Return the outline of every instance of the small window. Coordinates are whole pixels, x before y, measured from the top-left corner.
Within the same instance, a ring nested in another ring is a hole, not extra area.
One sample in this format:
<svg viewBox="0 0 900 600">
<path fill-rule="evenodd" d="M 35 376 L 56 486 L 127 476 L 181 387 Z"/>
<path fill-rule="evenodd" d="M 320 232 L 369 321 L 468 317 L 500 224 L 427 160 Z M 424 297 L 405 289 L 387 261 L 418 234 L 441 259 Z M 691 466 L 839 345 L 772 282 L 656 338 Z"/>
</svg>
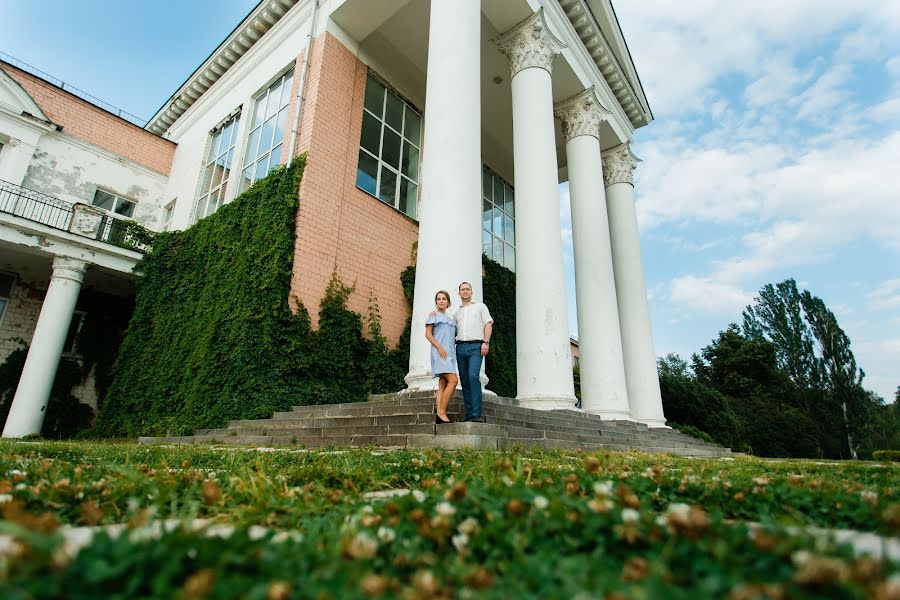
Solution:
<svg viewBox="0 0 900 600">
<path fill-rule="evenodd" d="M 161 228 L 160 231 L 169 231 L 171 227 L 172 221 L 173 219 L 176 200 L 173 200 L 169 203 L 163 207 Z"/>
<path fill-rule="evenodd" d="M 0 323 L 2 323 L 5 312 L 10 300 L 12 290 L 15 280 L 15 275 L 0 272 Z"/>
<path fill-rule="evenodd" d="M 369 74 L 366 87 L 356 184 L 358 188 L 414 218 L 416 214 L 419 181 L 421 124 L 422 118 L 419 112 Z"/>
<path fill-rule="evenodd" d="M 196 214 L 197 221 L 215 212 L 224 202 L 234 156 L 240 114 L 239 112 L 223 124 L 211 132 L 209 148 L 206 159 L 200 186 L 200 194 Z"/>
<path fill-rule="evenodd" d="M 97 207 L 112 213 L 120 215 L 127 218 L 132 218 L 136 202 L 116 195 L 101 189 L 97 189 L 94 196 L 92 204 Z"/>
<path fill-rule="evenodd" d="M 78 344 L 87 313 L 83 311 L 75 311 L 72 318 L 63 349 L 63 354 L 69 354 L 71 355 L 78 354 Z"/>
<path fill-rule="evenodd" d="M 248 139 L 240 185 L 240 192 L 245 191 L 255 181 L 264 177 L 281 162 L 282 144 L 287 124 L 288 109 L 291 97 L 291 90 L 293 79 L 293 70 L 290 70 L 278 79 L 257 98 L 251 124 L 252 129 L 248 135 Z"/>
</svg>

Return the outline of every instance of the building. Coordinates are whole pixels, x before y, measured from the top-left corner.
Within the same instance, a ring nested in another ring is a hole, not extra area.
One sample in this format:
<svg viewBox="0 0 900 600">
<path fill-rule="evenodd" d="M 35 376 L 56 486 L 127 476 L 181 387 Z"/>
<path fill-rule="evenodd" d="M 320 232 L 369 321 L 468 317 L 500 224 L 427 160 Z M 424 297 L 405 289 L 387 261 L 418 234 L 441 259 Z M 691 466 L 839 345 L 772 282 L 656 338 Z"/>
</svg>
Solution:
<svg viewBox="0 0 900 600">
<path fill-rule="evenodd" d="M 292 155 L 309 152 L 300 192 L 292 297 L 316 307 L 334 271 L 357 286 L 349 307 L 363 313 L 370 291 L 378 298 L 387 337 L 396 342 L 410 313 L 397 281 L 415 249 L 418 264 L 412 325 L 424 322 L 434 291 L 472 281 L 476 300 L 481 296 L 481 252 L 517 272 L 518 390 L 521 404 L 539 409 L 572 408 L 574 399 L 557 196 L 559 181 L 570 181 L 575 249 L 583 409 L 603 416 L 664 426 L 633 201 L 632 173 L 638 161 L 628 149 L 634 130 L 651 122 L 652 116 L 609 0 L 262 0 L 142 128 L 12 65 L 3 64 L 0 172 L 12 196 L 65 213 L 55 222 L 0 207 L 0 268 L 9 273 L 8 326 L 26 337 L 43 287 L 47 289 L 20 387 L 6 435 L 31 431 L 73 318 L 80 284 L 126 295 L 134 282 L 129 268 L 140 255 L 111 244 L 118 213 L 156 230 L 185 228 L 207 216 Z M 431 387 L 426 340 L 413 336 L 407 383 L 411 389 Z M 78 152 L 89 152 L 92 168 L 82 168 Z M 33 298 L 31 312 L 22 309 L 24 295 Z"/>
</svg>

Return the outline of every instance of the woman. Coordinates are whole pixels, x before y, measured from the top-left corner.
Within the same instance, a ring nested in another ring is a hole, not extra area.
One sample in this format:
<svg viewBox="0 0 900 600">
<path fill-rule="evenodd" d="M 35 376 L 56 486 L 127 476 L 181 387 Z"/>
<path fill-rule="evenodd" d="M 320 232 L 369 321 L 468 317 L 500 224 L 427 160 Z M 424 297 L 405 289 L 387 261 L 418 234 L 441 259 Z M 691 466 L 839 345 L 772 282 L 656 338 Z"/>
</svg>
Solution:
<svg viewBox="0 0 900 600">
<path fill-rule="evenodd" d="M 426 321 L 425 336 L 431 344 L 431 369 L 434 377 L 439 378 L 436 401 L 436 424 L 450 423 L 446 412 L 458 381 L 455 344 L 456 328 L 455 321 L 445 313 L 451 304 L 449 293 L 441 289 L 435 296 L 436 310 L 430 313 Z"/>
</svg>

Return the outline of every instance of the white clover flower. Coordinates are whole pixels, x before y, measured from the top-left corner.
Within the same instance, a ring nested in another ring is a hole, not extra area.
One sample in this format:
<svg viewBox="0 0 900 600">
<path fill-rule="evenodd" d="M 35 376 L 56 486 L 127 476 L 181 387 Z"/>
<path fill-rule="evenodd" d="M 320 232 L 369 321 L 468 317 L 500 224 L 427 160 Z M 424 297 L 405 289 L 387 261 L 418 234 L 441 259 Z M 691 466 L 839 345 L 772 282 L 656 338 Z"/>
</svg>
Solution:
<svg viewBox="0 0 900 600">
<path fill-rule="evenodd" d="M 421 477 L 420 476 L 419 474 L 415 474 L 413 478 L 415 481 L 419 481 Z"/>
<path fill-rule="evenodd" d="M 514 483 L 512 479 L 505 475 L 501 477 L 502 484 L 503 482 L 507 487 L 511 487 Z"/>
<path fill-rule="evenodd" d="M 549 504 L 548 498 L 538 495 L 534 499 L 533 503 L 536 508 L 540 510 L 546 509 Z"/>
<path fill-rule="evenodd" d="M 452 536 L 451 540 L 453 545 L 459 553 L 463 553 L 467 549 L 467 545 L 469 541 L 469 537 L 465 533 L 461 533 L 456 535 Z"/>
<path fill-rule="evenodd" d="M 622 510 L 621 516 L 623 523 L 633 523 L 638 521 L 640 517 L 640 513 L 636 510 L 631 508 L 626 508 Z"/>
<path fill-rule="evenodd" d="M 666 517 L 663 515 L 659 515 L 655 518 L 655 522 L 658 526 L 662 527 L 666 527 L 667 523 Z"/>
<path fill-rule="evenodd" d="M 423 491 L 419 490 L 413 490 L 412 494 L 416 501 L 421 503 L 422 502 L 426 499 L 426 495 Z"/>
<path fill-rule="evenodd" d="M 368 515 L 373 513 L 373 507 L 370 505 L 364 505 L 361 510 L 362 514 L 364 514 Z"/>
<path fill-rule="evenodd" d="M 666 512 L 667 514 L 675 516 L 686 519 L 689 515 L 690 510 L 690 506 L 686 504 L 682 503 L 673 503 L 668 506 Z"/>
<path fill-rule="evenodd" d="M 642 474 L 641 476 L 645 478 L 651 478 L 654 476 L 654 472 L 652 468 L 648 467 Z"/>
<path fill-rule="evenodd" d="M 366 532 L 358 532 L 349 545 L 349 554 L 356 559 L 367 559 L 375 557 L 378 547 L 378 542 Z"/>
<path fill-rule="evenodd" d="M 15 487 L 16 490 L 18 491 L 25 490 L 27 487 L 28 486 L 24 483 L 18 483 Z"/>
<path fill-rule="evenodd" d="M 453 505 L 448 502 L 441 502 L 435 506 L 435 511 L 440 515 L 445 517 L 449 517 L 455 514 L 456 509 Z"/>
<path fill-rule="evenodd" d="M 8 471 L 8 475 L 12 477 L 15 476 L 24 476 L 27 474 L 26 473 L 20 470 L 16 469 L 11 469 L 13 470 Z"/>
<path fill-rule="evenodd" d="M 421 459 L 417 458 L 413 458 L 411 461 L 413 465 L 417 467 L 421 467 L 424 463 Z"/>
<path fill-rule="evenodd" d="M 13 497 L 11 494 L 0 494 L 0 504 L 3 504 L 12 501 Z"/>
<path fill-rule="evenodd" d="M 382 526 L 378 529 L 377 534 L 378 539 L 384 543 L 388 543 L 393 542 L 396 537 L 396 535 L 393 529 Z"/>
<path fill-rule="evenodd" d="M 614 483 L 609 480 L 600 482 L 600 481 L 594 483 L 593 488 L 596 495 L 603 496 L 608 496 L 612 494 Z"/>
<path fill-rule="evenodd" d="M 757 477 L 752 479 L 753 483 L 759 486 L 763 486 L 767 485 L 770 481 L 766 478 L 762 477 Z"/>
<path fill-rule="evenodd" d="M 791 555 L 792 562 L 797 566 L 801 566 L 807 562 L 812 557 L 812 553 L 806 550 L 798 550 Z"/>
<path fill-rule="evenodd" d="M 860 492 L 862 500 L 872 504 L 874 504 L 877 502 L 878 496 L 877 492 L 869 490 L 864 490 Z"/>
<path fill-rule="evenodd" d="M 468 517 L 459 524 L 458 529 L 459 532 L 468 535 L 473 535 L 477 530 L 479 526 L 478 521 L 472 517 Z"/>
</svg>

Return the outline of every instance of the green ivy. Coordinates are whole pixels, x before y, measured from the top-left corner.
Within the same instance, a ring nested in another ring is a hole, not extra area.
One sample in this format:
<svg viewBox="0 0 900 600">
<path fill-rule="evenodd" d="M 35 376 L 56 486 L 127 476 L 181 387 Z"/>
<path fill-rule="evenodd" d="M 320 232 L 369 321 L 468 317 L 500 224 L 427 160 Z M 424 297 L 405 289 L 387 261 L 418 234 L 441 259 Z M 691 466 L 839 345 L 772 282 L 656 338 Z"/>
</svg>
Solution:
<svg viewBox="0 0 900 600">
<path fill-rule="evenodd" d="M 483 255 L 483 301 L 488 307 L 494 320 L 490 349 L 485 364 L 486 373 L 490 381 L 489 388 L 500 396 L 514 398 L 517 394 L 516 345 L 516 277 L 513 272 Z"/>
</svg>

